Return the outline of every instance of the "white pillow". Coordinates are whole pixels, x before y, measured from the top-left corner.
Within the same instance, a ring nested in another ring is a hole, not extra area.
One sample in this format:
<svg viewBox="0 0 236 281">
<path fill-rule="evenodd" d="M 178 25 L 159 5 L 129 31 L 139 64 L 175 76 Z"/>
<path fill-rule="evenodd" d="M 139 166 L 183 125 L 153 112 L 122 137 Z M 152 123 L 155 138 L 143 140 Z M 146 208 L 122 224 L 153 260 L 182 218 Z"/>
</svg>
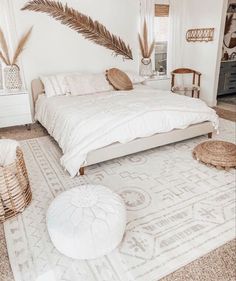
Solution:
<svg viewBox="0 0 236 281">
<path fill-rule="evenodd" d="M 129 71 L 125 71 L 125 72 L 129 77 L 133 84 L 137 84 L 141 83 L 145 81 L 145 78 L 134 72 Z"/>
<path fill-rule="evenodd" d="M 102 74 L 83 74 L 71 75 L 66 77 L 66 80 L 68 84 L 71 95 L 83 95 L 96 93 L 109 91 L 113 90 L 113 88 L 109 83 L 106 78 L 104 73 L 100 73 Z"/>
<path fill-rule="evenodd" d="M 52 75 L 44 76 L 40 76 L 40 78 L 44 86 L 45 93 L 47 97 L 57 96 L 69 94 L 69 88 L 67 83 L 66 78 L 68 75 L 72 75 L 80 74 L 77 72 L 74 72 L 70 73 L 63 73 Z"/>
<path fill-rule="evenodd" d="M 44 86 L 45 93 L 47 97 L 49 97 L 61 95 L 65 95 L 67 92 L 68 88 L 66 84 L 65 77 L 62 73 L 61 75 L 55 75 L 45 76 L 41 76 L 40 78 Z"/>
</svg>

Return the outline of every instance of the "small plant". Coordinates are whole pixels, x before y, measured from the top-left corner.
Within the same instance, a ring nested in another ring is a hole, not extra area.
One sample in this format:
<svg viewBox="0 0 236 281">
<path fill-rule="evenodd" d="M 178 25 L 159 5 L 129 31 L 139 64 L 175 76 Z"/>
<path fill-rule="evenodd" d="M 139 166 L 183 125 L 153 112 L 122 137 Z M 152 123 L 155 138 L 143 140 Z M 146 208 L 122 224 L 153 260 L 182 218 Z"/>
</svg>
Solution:
<svg viewBox="0 0 236 281">
<path fill-rule="evenodd" d="M 141 53 L 143 58 L 150 58 L 154 49 L 155 43 L 154 41 L 152 42 L 150 46 L 149 47 L 148 40 L 148 31 L 146 22 L 146 18 L 144 21 L 143 32 L 143 39 L 139 33 L 139 42 Z"/>
<path fill-rule="evenodd" d="M 21 38 L 11 59 L 9 55 L 9 49 L 6 40 L 5 36 L 1 28 L 0 29 L 0 59 L 7 65 L 16 65 L 20 55 L 23 51 L 25 46 L 28 41 L 32 31 L 32 26 Z"/>
</svg>

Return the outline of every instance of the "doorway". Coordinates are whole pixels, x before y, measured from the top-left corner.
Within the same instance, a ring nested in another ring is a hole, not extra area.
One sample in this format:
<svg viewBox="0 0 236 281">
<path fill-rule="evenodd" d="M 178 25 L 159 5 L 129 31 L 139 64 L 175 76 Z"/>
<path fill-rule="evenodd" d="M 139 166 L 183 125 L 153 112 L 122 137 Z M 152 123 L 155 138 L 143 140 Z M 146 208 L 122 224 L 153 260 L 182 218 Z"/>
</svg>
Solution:
<svg viewBox="0 0 236 281">
<path fill-rule="evenodd" d="M 219 77 L 217 93 L 217 113 L 222 117 L 236 122 L 236 0 L 229 0 L 228 3 L 224 30 L 222 46 L 222 51 Z"/>
</svg>

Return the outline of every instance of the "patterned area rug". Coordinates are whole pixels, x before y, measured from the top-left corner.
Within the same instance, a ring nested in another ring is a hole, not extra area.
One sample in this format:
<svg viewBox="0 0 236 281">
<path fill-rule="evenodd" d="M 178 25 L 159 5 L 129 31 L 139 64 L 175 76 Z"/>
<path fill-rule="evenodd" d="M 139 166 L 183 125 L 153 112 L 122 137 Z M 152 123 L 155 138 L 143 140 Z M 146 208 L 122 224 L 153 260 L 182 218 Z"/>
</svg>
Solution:
<svg viewBox="0 0 236 281">
<path fill-rule="evenodd" d="M 112 281 L 155 281 L 220 246 L 235 237 L 235 223 L 234 219 L 235 209 L 235 171 L 226 172 L 207 167 L 192 159 L 191 152 L 194 146 L 207 138 L 204 136 L 106 162 L 86 169 L 86 176 L 71 179 L 58 163 L 62 152 L 50 137 L 44 137 L 21 142 L 25 155 L 34 197 L 32 204 L 27 208 L 23 214 L 5 223 L 5 230 L 10 261 L 16 281 Z M 126 204 L 128 217 L 126 233 L 120 247 L 112 253 L 100 259 L 88 261 L 81 261 L 73 260 L 62 255 L 54 248 L 48 235 L 45 223 L 45 214 L 50 203 L 60 192 L 84 183 L 104 184 L 122 196 Z M 215 137 L 234 142 L 235 123 L 229 121 L 221 120 L 221 134 Z"/>
</svg>

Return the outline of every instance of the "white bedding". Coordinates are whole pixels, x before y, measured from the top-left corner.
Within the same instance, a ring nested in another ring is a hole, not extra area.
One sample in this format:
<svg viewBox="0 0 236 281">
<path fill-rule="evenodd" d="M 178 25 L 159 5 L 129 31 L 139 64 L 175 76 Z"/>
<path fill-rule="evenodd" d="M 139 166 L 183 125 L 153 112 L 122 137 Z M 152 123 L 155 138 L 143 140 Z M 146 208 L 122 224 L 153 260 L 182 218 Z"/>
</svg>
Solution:
<svg viewBox="0 0 236 281">
<path fill-rule="evenodd" d="M 59 96 L 48 98 L 44 96 L 40 96 L 36 104 L 36 118 L 48 131 L 58 143 L 62 150 L 64 155 L 61 159 L 61 163 L 72 177 L 76 175 L 80 167 L 86 164 L 86 157 L 89 152 L 116 142 L 125 143 L 139 137 L 145 137 L 150 136 L 156 133 L 167 132 L 177 128 L 185 128 L 192 124 L 200 123 L 206 121 L 211 121 L 217 130 L 218 124 L 218 117 L 213 109 L 209 108 L 203 101 L 171 93 L 171 92 L 152 89 L 145 86 L 139 86 L 130 91 L 126 92 L 120 91 L 115 91 L 83 96 Z"/>
</svg>

